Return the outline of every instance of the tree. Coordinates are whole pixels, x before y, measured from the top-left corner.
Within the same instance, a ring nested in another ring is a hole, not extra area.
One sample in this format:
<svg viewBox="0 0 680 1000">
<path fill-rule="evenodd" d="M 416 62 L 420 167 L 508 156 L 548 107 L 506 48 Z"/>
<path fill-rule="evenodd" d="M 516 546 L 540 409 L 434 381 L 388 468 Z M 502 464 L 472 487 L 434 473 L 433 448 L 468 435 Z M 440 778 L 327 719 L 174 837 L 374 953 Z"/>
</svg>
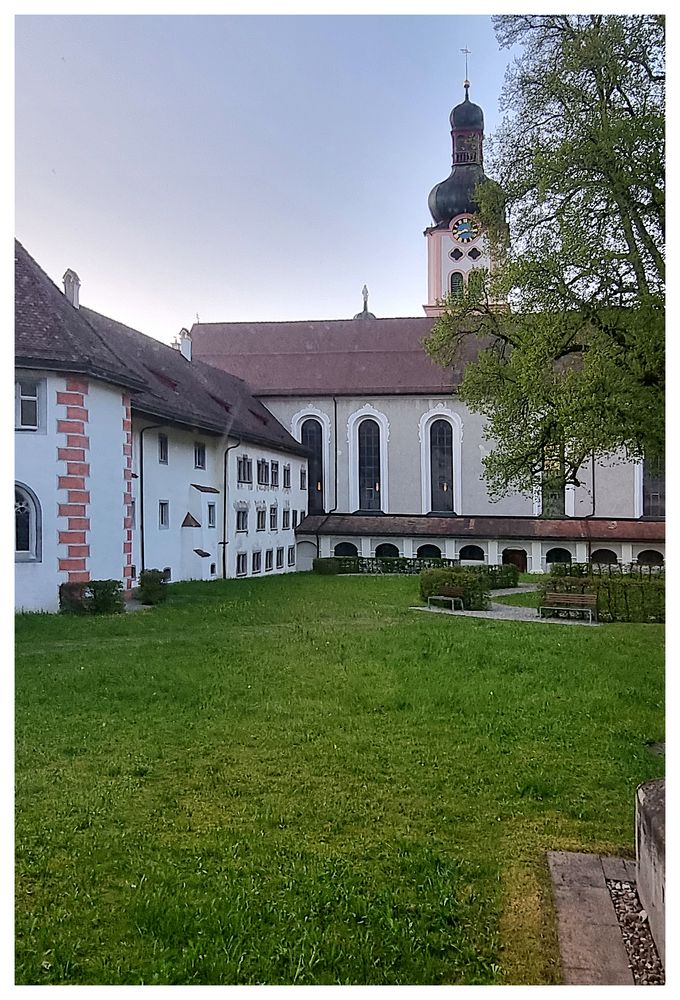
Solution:
<svg viewBox="0 0 680 1000">
<path fill-rule="evenodd" d="M 495 443 L 484 464 L 492 497 L 533 487 L 539 474 L 578 485 L 579 470 L 590 456 L 660 456 L 664 446 L 664 21 L 660 16 L 498 16 L 494 24 L 501 47 L 522 44 L 525 53 L 507 72 L 503 98 L 505 117 L 492 146 L 492 171 L 500 183 L 488 182 L 478 188 L 479 218 L 488 235 L 495 267 L 483 284 L 448 302 L 425 347 L 440 364 L 453 365 L 471 352 L 466 340 L 476 338 L 476 361 L 467 364 L 460 390 L 462 400 L 487 418 L 487 436 Z"/>
</svg>

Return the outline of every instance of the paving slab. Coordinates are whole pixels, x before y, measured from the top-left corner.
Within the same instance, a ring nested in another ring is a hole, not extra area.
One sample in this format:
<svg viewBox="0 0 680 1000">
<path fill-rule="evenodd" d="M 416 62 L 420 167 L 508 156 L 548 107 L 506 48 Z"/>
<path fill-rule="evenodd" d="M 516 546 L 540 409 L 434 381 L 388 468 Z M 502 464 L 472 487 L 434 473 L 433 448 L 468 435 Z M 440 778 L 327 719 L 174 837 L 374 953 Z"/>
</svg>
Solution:
<svg viewBox="0 0 680 1000">
<path fill-rule="evenodd" d="M 631 880 L 625 859 L 574 852 L 550 852 L 548 854 L 548 864 L 551 876 L 556 910 L 563 983 L 571 985 L 635 985 L 618 921 L 605 878 Z"/>
</svg>

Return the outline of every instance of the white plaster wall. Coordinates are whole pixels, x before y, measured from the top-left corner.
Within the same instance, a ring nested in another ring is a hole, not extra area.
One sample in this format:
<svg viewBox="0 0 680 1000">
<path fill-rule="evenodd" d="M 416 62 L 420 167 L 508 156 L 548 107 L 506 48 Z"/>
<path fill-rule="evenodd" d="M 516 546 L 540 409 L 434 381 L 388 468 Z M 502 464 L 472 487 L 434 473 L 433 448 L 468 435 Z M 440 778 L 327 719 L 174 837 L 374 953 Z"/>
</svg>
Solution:
<svg viewBox="0 0 680 1000">
<path fill-rule="evenodd" d="M 635 469 L 637 464 L 628 460 L 623 455 L 595 461 L 595 517 L 632 518 L 639 516 L 641 512 L 641 482 L 638 489 Z M 581 517 L 593 514 L 593 484 L 592 463 L 586 462 L 579 472 L 579 478 L 583 484 L 574 491 L 574 516 Z M 636 507 L 636 488 L 640 494 L 639 503 L 640 511 Z"/>
<path fill-rule="evenodd" d="M 86 458 L 90 466 L 90 476 L 87 485 L 90 492 L 88 544 L 90 548 L 88 564 L 91 579 L 123 579 L 124 509 L 123 496 L 125 489 L 124 473 L 125 463 L 123 448 L 125 441 L 123 422 L 125 412 L 122 400 L 122 389 L 90 380 L 86 401 L 89 417 L 85 430 L 90 439 L 90 448 Z"/>
<path fill-rule="evenodd" d="M 294 565 L 288 566 L 288 548 L 296 545 L 292 511 L 297 510 L 299 524 L 307 510 L 307 490 L 300 489 L 300 469 L 307 469 L 306 458 L 267 448 L 257 444 L 245 441 L 230 451 L 228 460 L 229 484 L 227 503 L 227 576 L 236 577 L 237 554 L 245 553 L 247 557 L 247 577 L 252 575 L 252 552 L 261 552 L 261 570 L 256 576 L 269 576 L 298 570 L 297 557 Z M 270 462 L 270 481 L 272 460 L 279 462 L 279 487 L 257 485 L 257 459 Z M 238 457 L 245 455 L 252 460 L 253 480 L 252 484 L 238 483 L 237 468 Z M 248 510 L 248 532 L 236 532 L 236 512 L 239 507 Z M 266 506 L 265 530 L 258 532 L 256 512 L 258 505 Z M 291 488 L 283 488 L 283 466 L 291 465 Z M 277 531 L 270 530 L 270 508 L 275 505 L 278 509 Z M 284 547 L 284 564 L 282 568 L 276 568 L 276 549 Z M 272 570 L 265 570 L 265 555 L 268 549 L 273 551 Z M 289 529 L 282 529 L 282 513 L 285 508 L 290 511 Z"/>
<path fill-rule="evenodd" d="M 40 502 L 42 519 L 42 557 L 40 562 L 15 562 L 15 608 L 20 611 L 58 611 L 58 589 L 60 581 L 67 575 L 58 573 L 57 537 L 57 447 L 62 436 L 56 434 L 56 393 L 65 389 L 65 378 L 47 373 L 17 371 L 17 375 L 43 379 L 45 386 L 45 425 L 36 431 L 15 431 L 15 479 L 31 489 Z"/>
<path fill-rule="evenodd" d="M 458 416 L 462 428 L 460 473 L 461 489 L 461 508 L 457 513 L 469 515 L 532 515 L 531 496 L 514 494 L 492 504 L 487 491 L 481 461 L 491 445 L 483 437 L 483 418 L 471 411 L 454 396 L 337 396 L 337 443 L 334 422 L 333 397 L 304 398 L 264 397 L 263 402 L 286 427 L 292 430 L 295 416 L 305 407 L 313 406 L 328 418 L 330 429 L 330 487 L 326 510 L 336 509 L 340 512 L 353 512 L 352 497 L 355 491 L 350 488 L 350 476 L 356 480 L 358 470 L 350 467 L 350 449 L 348 445 L 348 420 L 367 404 L 384 415 L 389 425 L 389 437 L 387 445 L 388 469 L 388 504 L 385 513 L 406 514 L 423 514 L 422 461 L 423 457 L 419 428 L 423 416 L 434 413 L 442 404 Z M 338 496 L 334 506 L 334 446 L 337 447 Z M 458 476 L 454 456 L 454 479 Z"/>
</svg>

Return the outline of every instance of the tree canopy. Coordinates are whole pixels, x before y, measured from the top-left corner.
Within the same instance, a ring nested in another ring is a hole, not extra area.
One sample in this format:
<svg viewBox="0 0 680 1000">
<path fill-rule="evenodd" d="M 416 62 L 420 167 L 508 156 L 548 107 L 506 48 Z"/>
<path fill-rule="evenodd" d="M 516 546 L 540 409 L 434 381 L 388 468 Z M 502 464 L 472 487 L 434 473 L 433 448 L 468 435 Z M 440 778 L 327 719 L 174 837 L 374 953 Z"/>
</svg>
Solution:
<svg viewBox="0 0 680 1000">
<path fill-rule="evenodd" d="M 438 363 L 454 366 L 464 339 L 479 338 L 477 361 L 467 365 L 460 390 L 462 400 L 487 418 L 487 434 L 494 443 L 484 465 L 492 496 L 530 488 L 548 465 L 564 482 L 578 483 L 579 470 L 590 455 L 661 456 L 664 444 L 664 129 L 664 22 L 662 16 L 525 15 L 493 18 L 500 46 L 522 45 L 523 53 L 508 70 L 503 96 L 504 121 L 491 146 L 491 172 L 498 179 L 478 188 L 479 214 L 490 244 L 494 270 L 447 304 L 425 347 Z"/>
</svg>

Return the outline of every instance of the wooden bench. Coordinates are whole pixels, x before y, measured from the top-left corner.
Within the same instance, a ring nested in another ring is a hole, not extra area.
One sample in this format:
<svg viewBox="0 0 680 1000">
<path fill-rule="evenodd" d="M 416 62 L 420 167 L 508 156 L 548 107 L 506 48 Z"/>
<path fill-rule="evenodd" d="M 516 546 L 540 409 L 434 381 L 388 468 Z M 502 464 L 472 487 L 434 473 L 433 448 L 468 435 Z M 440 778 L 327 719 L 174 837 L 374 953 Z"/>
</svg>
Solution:
<svg viewBox="0 0 680 1000">
<path fill-rule="evenodd" d="M 452 611 L 456 610 L 456 604 L 459 604 L 459 610 L 464 610 L 463 598 L 464 590 L 461 588 L 452 589 L 448 595 L 432 595 L 428 597 L 428 608 L 436 607 L 438 605 L 434 602 L 447 602 Z"/>
<path fill-rule="evenodd" d="M 545 596 L 543 605 L 538 608 L 539 617 L 543 617 L 543 611 L 553 612 L 558 611 L 569 612 L 573 611 L 578 612 L 588 613 L 591 624 L 594 617 L 597 622 L 597 595 L 592 593 L 581 594 L 571 593 L 549 592 Z"/>
</svg>

